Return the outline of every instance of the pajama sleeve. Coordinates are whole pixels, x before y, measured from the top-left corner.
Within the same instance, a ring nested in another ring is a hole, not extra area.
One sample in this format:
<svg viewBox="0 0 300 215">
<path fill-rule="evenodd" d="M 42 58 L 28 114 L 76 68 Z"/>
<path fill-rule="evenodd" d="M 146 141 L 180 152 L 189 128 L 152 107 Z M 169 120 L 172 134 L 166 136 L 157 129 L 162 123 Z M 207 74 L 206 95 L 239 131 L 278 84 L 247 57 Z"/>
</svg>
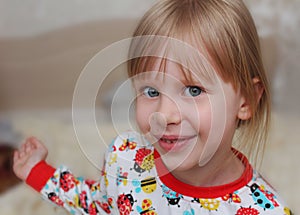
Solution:
<svg viewBox="0 0 300 215">
<path fill-rule="evenodd" d="M 31 171 L 26 181 L 26 183 L 42 194 L 43 198 L 59 206 L 63 207 L 72 214 L 90 214 L 94 215 L 101 214 L 119 214 L 113 210 L 117 210 L 117 207 L 114 200 L 106 195 L 106 183 L 105 171 L 103 170 L 99 181 L 87 180 L 79 177 L 75 177 L 67 168 L 63 166 L 55 169 L 49 165 L 44 161 L 40 161 Z"/>
</svg>

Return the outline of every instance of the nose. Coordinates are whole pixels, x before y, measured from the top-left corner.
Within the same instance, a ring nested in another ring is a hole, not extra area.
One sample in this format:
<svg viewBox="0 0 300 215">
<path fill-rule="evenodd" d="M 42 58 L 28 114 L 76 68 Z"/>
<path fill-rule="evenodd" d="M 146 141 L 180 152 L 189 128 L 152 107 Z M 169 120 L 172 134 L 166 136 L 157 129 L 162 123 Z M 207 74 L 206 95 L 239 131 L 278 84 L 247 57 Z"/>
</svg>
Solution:
<svg viewBox="0 0 300 215">
<path fill-rule="evenodd" d="M 176 125 L 180 123 L 181 121 L 180 107 L 178 102 L 176 102 L 176 100 L 167 95 L 161 95 L 161 97 L 158 108 L 157 112 L 159 112 L 164 118 L 166 125 L 172 125 L 170 124 Z"/>
</svg>

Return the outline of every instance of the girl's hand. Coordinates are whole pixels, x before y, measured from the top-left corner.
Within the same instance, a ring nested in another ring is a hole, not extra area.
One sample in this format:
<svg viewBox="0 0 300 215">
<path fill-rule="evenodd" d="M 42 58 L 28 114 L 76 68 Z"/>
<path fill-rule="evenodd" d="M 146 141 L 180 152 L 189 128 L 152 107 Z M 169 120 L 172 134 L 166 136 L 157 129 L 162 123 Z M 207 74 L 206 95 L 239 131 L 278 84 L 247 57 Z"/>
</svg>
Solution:
<svg viewBox="0 0 300 215">
<path fill-rule="evenodd" d="M 17 177 L 18 177 L 24 181 L 26 181 L 27 178 L 31 170 L 35 165 L 41 161 L 46 159 L 48 152 L 47 148 L 36 138 L 35 137 L 31 137 L 27 139 L 26 139 L 25 143 L 17 150 L 14 153 L 13 166 L 13 170 Z"/>
</svg>

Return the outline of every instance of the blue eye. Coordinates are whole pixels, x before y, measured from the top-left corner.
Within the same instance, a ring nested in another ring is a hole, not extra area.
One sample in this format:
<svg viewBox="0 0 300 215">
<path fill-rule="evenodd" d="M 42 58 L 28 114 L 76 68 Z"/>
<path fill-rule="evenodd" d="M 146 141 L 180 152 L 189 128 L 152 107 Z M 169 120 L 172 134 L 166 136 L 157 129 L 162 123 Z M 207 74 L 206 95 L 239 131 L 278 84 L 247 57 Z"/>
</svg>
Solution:
<svg viewBox="0 0 300 215">
<path fill-rule="evenodd" d="M 203 91 L 200 87 L 194 86 L 189 86 L 185 88 L 184 93 L 186 96 L 190 96 L 195 97 L 200 95 Z"/>
<path fill-rule="evenodd" d="M 159 92 L 154 88 L 150 87 L 145 87 L 143 91 L 143 94 L 148 97 L 155 97 L 159 96 Z"/>
</svg>

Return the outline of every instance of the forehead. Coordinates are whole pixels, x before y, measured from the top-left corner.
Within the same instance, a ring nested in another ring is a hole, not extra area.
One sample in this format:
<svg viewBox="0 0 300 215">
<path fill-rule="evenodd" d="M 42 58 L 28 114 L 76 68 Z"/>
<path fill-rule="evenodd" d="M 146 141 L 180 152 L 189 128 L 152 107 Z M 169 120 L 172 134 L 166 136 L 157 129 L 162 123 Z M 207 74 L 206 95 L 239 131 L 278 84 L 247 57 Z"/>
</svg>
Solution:
<svg viewBox="0 0 300 215">
<path fill-rule="evenodd" d="M 211 84 L 215 83 L 217 81 L 218 77 L 212 66 L 205 64 L 202 62 L 185 62 L 185 63 L 172 60 L 164 58 L 152 57 L 144 57 L 140 59 L 139 67 L 133 79 L 134 80 L 146 80 L 163 78 L 163 79 L 167 76 L 171 76 L 177 80 L 183 83 L 199 83 L 203 82 Z"/>
<path fill-rule="evenodd" d="M 212 60 L 209 56 L 204 44 L 200 42 L 195 41 L 184 33 L 183 35 L 175 38 L 153 35 L 133 38 L 130 46 L 129 55 L 130 60 L 128 65 L 129 70 L 128 72 L 130 77 L 142 72 L 154 70 L 159 71 L 164 71 L 169 62 L 175 62 L 186 75 L 191 74 L 196 77 L 198 76 L 207 80 L 210 79 L 212 80 L 216 74 L 214 67 L 210 61 Z"/>
</svg>

